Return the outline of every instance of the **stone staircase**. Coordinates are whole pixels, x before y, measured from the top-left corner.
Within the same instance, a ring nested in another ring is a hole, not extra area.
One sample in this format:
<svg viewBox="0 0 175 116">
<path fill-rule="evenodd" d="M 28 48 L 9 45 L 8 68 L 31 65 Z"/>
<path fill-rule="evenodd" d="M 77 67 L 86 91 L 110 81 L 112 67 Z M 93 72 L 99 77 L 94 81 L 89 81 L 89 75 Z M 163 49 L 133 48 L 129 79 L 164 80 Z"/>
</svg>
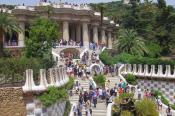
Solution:
<svg viewBox="0 0 175 116">
<path fill-rule="evenodd" d="M 102 101 L 98 99 L 98 102 L 96 108 L 93 107 L 93 103 L 92 106 L 92 116 L 106 116 L 106 107 L 105 102 L 100 102 Z M 89 81 L 87 80 L 76 79 L 75 82 L 78 81 L 80 83 L 84 90 L 89 90 Z M 78 94 L 74 94 L 73 96 L 69 97 L 70 102 L 72 103 L 76 103 L 77 105 L 79 97 Z M 83 108 L 83 113 L 82 111 L 83 116 L 85 116 L 85 111 Z M 75 90 L 72 91 L 75 93 Z"/>
<path fill-rule="evenodd" d="M 117 76 L 115 76 L 111 77 L 113 76 L 108 76 L 106 80 L 106 84 L 109 79 L 110 81 L 109 89 L 110 88 L 114 88 L 115 84 L 117 83 L 117 85 L 120 81 L 120 78 Z"/>
</svg>

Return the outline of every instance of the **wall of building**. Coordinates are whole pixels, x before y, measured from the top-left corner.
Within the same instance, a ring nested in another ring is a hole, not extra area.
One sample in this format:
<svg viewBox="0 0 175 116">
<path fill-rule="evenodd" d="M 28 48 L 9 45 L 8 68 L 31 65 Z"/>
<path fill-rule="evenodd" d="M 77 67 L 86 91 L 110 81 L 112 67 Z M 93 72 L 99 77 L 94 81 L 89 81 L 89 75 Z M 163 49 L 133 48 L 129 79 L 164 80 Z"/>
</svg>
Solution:
<svg viewBox="0 0 175 116">
<path fill-rule="evenodd" d="M 171 103 L 175 103 L 175 80 L 162 80 L 158 79 L 160 80 L 152 79 L 145 79 L 141 78 L 143 79 L 139 79 L 138 84 L 143 91 L 146 89 L 153 90 L 160 90 Z"/>
<path fill-rule="evenodd" d="M 26 116 L 26 108 L 23 96 L 23 93 L 22 88 L 0 88 L 0 116 Z"/>
<path fill-rule="evenodd" d="M 31 116 L 29 115 L 36 116 L 63 116 L 66 108 L 66 101 L 61 101 L 57 102 L 49 107 L 46 107 L 46 108 L 42 106 L 40 101 L 38 100 L 33 100 L 35 101 L 26 104 L 27 116 Z"/>
</svg>

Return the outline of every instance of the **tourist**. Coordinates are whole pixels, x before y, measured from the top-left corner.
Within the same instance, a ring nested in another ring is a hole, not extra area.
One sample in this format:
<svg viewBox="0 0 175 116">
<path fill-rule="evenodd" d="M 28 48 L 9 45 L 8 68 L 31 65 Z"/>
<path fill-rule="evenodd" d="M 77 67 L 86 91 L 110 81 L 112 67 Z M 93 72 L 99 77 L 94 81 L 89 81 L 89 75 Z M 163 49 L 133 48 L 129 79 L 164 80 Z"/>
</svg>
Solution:
<svg viewBox="0 0 175 116">
<path fill-rule="evenodd" d="M 170 105 L 168 103 L 168 109 L 167 107 L 166 112 L 167 116 L 172 116 L 172 113 Z"/>
<path fill-rule="evenodd" d="M 102 101 L 102 89 L 100 88 L 98 89 L 99 93 L 99 97 Z"/>
<path fill-rule="evenodd" d="M 138 100 L 141 100 L 141 91 L 140 87 L 137 88 L 138 96 Z"/>
<path fill-rule="evenodd" d="M 77 111 L 78 109 L 78 116 L 82 116 L 82 112 L 83 106 L 80 102 L 78 105 Z"/>
<path fill-rule="evenodd" d="M 73 108 L 74 116 L 77 116 L 77 111 L 78 113 L 77 109 L 77 105 L 74 105 Z"/>
<path fill-rule="evenodd" d="M 93 100 L 94 108 L 96 108 L 97 100 L 97 94 L 94 90 L 93 95 L 93 99 L 92 97 Z"/>
<path fill-rule="evenodd" d="M 157 100 L 158 110 L 162 110 L 162 105 L 161 96 L 158 96 Z"/>
<path fill-rule="evenodd" d="M 85 89 L 84 91 L 84 96 L 83 94 L 84 100 L 85 104 L 86 103 L 89 97 L 89 95 L 87 91 Z"/>
<path fill-rule="evenodd" d="M 91 104 L 89 99 L 85 104 L 85 106 L 86 116 L 91 116 Z"/>
</svg>

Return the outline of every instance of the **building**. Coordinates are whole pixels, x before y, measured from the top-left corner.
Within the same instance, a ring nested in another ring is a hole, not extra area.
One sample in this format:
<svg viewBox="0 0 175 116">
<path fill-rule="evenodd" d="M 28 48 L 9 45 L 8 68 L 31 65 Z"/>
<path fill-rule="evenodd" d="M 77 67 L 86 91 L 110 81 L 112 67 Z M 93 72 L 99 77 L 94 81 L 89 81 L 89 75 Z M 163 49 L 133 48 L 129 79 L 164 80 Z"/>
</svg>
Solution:
<svg viewBox="0 0 175 116">
<path fill-rule="evenodd" d="M 61 38 L 57 38 L 59 39 L 63 39 L 67 41 L 72 40 L 76 42 L 81 42 L 82 44 L 85 48 L 89 48 L 89 43 L 93 42 L 99 44 L 103 43 L 104 45 L 110 49 L 112 49 L 112 42 L 115 38 L 115 32 L 117 25 L 111 20 L 107 17 L 103 17 L 103 24 L 101 27 L 101 17 L 99 12 L 96 12 L 92 10 L 89 6 L 85 5 L 73 5 L 66 3 L 55 4 L 55 3 L 40 2 L 37 6 L 16 6 L 13 10 L 9 11 L 8 12 L 12 14 L 14 16 L 19 20 L 20 27 L 24 30 L 23 32 L 19 33 L 14 32 L 11 39 L 9 38 L 8 34 L 4 34 L 3 38 L 0 38 L 1 39 L 3 39 L 4 44 L 4 48 L 13 49 L 17 50 L 22 48 L 25 46 L 24 41 L 25 37 L 29 35 L 28 34 L 25 30 L 29 28 L 30 24 L 30 21 L 34 20 L 37 16 L 48 17 L 47 9 L 43 7 L 50 5 L 49 6 L 53 6 L 53 11 L 49 16 L 49 17 L 57 22 L 58 22 L 60 28 L 58 30 L 62 32 Z"/>
</svg>

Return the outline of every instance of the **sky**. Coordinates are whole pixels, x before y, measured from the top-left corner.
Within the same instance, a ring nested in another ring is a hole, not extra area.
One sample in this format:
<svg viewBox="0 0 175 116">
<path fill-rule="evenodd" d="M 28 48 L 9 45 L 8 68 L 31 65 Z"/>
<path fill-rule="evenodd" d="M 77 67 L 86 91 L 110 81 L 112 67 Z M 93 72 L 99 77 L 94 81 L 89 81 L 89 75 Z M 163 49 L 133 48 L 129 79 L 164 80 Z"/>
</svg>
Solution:
<svg viewBox="0 0 175 116">
<path fill-rule="evenodd" d="M 41 0 L 0 0 L 0 4 L 10 4 L 15 5 L 13 4 L 17 5 L 20 4 L 21 6 L 24 2 L 25 5 L 35 5 Z M 75 3 L 79 4 L 84 3 L 95 3 L 104 2 L 119 1 L 117 0 L 61 0 L 62 1 L 62 2 Z M 166 0 L 166 1 L 168 5 L 172 5 L 175 6 L 175 0 Z M 52 1 L 59 2 L 60 0 L 53 0 L 49 0 Z M 154 0 L 152 1 L 156 1 L 158 0 Z"/>
</svg>

